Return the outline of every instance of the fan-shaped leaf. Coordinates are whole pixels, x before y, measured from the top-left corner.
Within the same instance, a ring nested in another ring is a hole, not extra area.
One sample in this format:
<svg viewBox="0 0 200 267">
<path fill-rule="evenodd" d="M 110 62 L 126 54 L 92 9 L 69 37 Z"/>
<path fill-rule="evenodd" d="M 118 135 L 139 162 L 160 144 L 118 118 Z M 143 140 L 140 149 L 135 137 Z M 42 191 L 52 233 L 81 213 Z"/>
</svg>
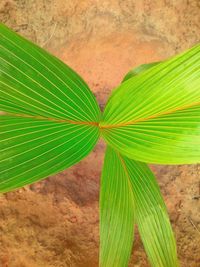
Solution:
<svg viewBox="0 0 200 267">
<path fill-rule="evenodd" d="M 167 164 L 173 164 L 196 163 L 200 162 L 200 45 L 197 46 L 174 58 L 159 64 L 129 79 L 121 84 L 119 88 L 114 91 L 107 104 L 103 116 L 103 120 L 100 125 L 103 136 L 110 145 L 129 157 L 135 159 L 145 162 Z"/>
<path fill-rule="evenodd" d="M 96 101 L 93 95 L 86 84 L 76 73 L 63 63 L 40 48 L 16 34 L 0 23 L 0 110 L 4 112 L 0 117 L 0 192 L 5 192 L 36 181 L 71 166 L 79 161 L 91 151 L 98 139 L 99 135 L 98 124 L 100 117 L 100 110 Z"/>
<path fill-rule="evenodd" d="M 37 46 L 26 40 L 9 29 L 0 23 L 0 57 L 1 61 L 0 96 L 0 110 L 9 111 L 10 113 L 10 108 L 7 107 L 8 102 L 12 105 L 17 105 L 17 110 L 12 109 L 12 112 L 19 113 L 19 112 L 31 115 L 38 115 L 46 117 L 77 121 L 84 121 L 93 122 L 99 121 L 100 115 L 100 111 L 94 96 L 85 83 L 77 74 L 61 61 Z"/>
<path fill-rule="evenodd" d="M 0 146 L 1 150 L 0 157 L 0 192 L 6 192 L 19 187 L 29 184 L 65 169 L 78 162 L 90 152 L 98 140 L 98 128 L 93 126 L 72 124 L 72 123 L 51 121 L 34 118 L 20 118 L 13 116 L 0 116 Z"/>
</svg>

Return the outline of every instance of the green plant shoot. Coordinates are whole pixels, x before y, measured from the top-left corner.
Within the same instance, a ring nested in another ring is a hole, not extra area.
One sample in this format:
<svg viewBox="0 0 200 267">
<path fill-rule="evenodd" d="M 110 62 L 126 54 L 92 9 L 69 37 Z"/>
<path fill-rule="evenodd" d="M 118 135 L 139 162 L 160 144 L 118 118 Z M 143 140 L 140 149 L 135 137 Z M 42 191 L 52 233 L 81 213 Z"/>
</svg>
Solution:
<svg viewBox="0 0 200 267">
<path fill-rule="evenodd" d="M 109 99 L 102 114 L 95 98 L 87 85 L 79 75 L 58 59 L 1 24 L 0 29 L 0 158 L 0 192 L 4 193 L 38 181 L 46 177 L 57 173 L 77 163 L 89 154 L 101 136 L 107 145 L 101 181 L 100 196 L 100 250 L 99 267 L 124 267 L 128 266 L 134 238 L 134 227 L 137 226 L 151 266 L 158 267 L 179 267 L 175 240 L 167 212 L 157 181 L 147 164 L 195 164 L 200 162 L 200 44 L 181 54 L 163 62 L 159 62 L 142 65 L 127 74 L 120 85 L 114 90 Z"/>
</svg>

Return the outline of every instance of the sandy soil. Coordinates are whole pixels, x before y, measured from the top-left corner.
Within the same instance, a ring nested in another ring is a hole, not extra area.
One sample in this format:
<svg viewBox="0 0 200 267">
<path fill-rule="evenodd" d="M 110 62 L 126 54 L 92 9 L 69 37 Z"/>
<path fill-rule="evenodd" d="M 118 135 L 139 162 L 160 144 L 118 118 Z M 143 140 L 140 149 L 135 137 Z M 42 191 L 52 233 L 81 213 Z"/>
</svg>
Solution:
<svg viewBox="0 0 200 267">
<path fill-rule="evenodd" d="M 56 55 L 80 73 L 88 83 L 98 99 L 102 108 L 112 89 L 118 84 L 129 69 L 142 63 L 164 59 L 188 48 L 200 41 L 200 2 L 196 0 L 152 1 L 148 0 L 134 1 L 113 0 L 107 1 L 99 0 L 56 0 L 1 0 L 0 5 L 0 20 L 25 36 Z M 98 248 L 99 244 L 98 227 L 99 220 L 98 213 L 99 182 L 103 158 L 104 144 L 100 142 L 90 156 L 77 165 L 55 176 L 25 188 L 0 196 L 0 267 L 98 267 Z M 200 194 L 200 166 L 196 165 L 188 166 L 151 166 L 156 174 L 167 205 L 177 240 L 179 258 L 181 263 L 181 267 L 200 267 L 200 200 L 193 197 Z M 139 237 L 136 235 L 133 252 L 129 266 L 144 267 L 149 266 Z"/>
</svg>

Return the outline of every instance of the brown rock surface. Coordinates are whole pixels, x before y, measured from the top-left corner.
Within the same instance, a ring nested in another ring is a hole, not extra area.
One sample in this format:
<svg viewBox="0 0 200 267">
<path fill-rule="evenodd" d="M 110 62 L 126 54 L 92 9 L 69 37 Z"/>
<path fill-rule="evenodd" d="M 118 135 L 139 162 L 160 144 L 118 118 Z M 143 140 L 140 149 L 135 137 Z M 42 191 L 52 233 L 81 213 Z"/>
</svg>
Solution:
<svg viewBox="0 0 200 267">
<path fill-rule="evenodd" d="M 128 70 L 140 64 L 166 58 L 192 46 L 200 40 L 200 5 L 198 0 L 152 1 L 148 0 L 134 1 L 112 0 L 108 1 L 98 0 L 71 0 L 67 1 L 57 0 L 3 0 L 0 4 L 0 20 L 22 34 L 50 51 L 59 57 L 81 74 L 88 83 L 97 97 L 100 104 L 104 106 L 110 92 L 117 85 Z M 103 158 L 104 144 L 100 142 L 90 156 L 77 165 L 59 174 L 26 188 L 0 196 L 0 266 L 5 267 L 97 267 L 99 239 L 98 232 L 98 205 L 99 183 Z M 200 193 L 200 166 L 151 166 L 156 174 L 167 205 L 177 240 L 179 257 L 182 267 L 198 267 L 200 262 L 200 201 L 192 197 Z M 145 267 L 149 266 L 140 241 L 137 234 L 134 246 L 134 251 L 129 266 Z"/>
</svg>

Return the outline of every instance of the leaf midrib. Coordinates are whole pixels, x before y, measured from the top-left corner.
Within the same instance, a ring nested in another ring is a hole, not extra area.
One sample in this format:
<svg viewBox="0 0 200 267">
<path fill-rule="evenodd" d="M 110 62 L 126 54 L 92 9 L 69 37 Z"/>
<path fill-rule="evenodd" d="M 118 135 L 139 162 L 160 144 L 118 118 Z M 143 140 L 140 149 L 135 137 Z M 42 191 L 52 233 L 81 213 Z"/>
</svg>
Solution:
<svg viewBox="0 0 200 267">
<path fill-rule="evenodd" d="M 12 113 L 2 112 L 4 113 L 0 116 L 7 116 L 5 115 L 9 116 L 23 118 L 29 118 L 38 120 L 42 120 L 54 122 L 61 123 L 68 123 L 80 125 L 89 125 L 99 127 L 99 122 L 87 121 L 77 121 L 66 119 L 60 119 L 47 117 L 41 116 L 36 116 L 25 114 L 20 114 Z"/>
<path fill-rule="evenodd" d="M 160 117 L 166 115 L 172 114 L 178 111 L 180 111 L 196 106 L 200 106 L 200 102 L 194 102 L 194 103 L 180 107 L 174 108 L 176 109 L 169 110 L 165 112 L 161 112 L 151 116 L 144 118 L 139 118 L 139 119 L 123 123 L 115 124 L 113 124 L 101 125 L 101 122 L 87 121 L 77 121 L 66 119 L 60 119 L 47 117 L 41 116 L 36 116 L 25 114 L 8 113 L 6 112 L 3 113 L 4 117 L 6 115 L 14 117 L 26 118 L 30 118 L 39 120 L 43 120 L 55 122 L 60 123 L 68 123 L 80 125 L 88 125 L 95 126 L 101 129 L 101 130 L 106 129 L 116 128 L 126 126 L 135 124 L 139 122 L 143 122 Z"/>
<path fill-rule="evenodd" d="M 194 103 L 180 107 L 163 112 L 161 112 L 151 116 L 145 118 L 141 118 L 127 122 L 124 123 L 114 124 L 101 125 L 101 123 L 99 124 L 99 128 L 102 129 L 108 129 L 121 127 L 135 124 L 139 122 L 143 122 L 148 121 L 148 120 L 157 118 L 161 116 L 172 114 L 178 111 L 180 111 L 196 106 L 200 106 L 200 102 L 194 102 Z"/>
<path fill-rule="evenodd" d="M 115 152 L 117 155 L 123 167 L 124 171 L 126 174 L 129 187 L 129 189 L 133 197 L 133 195 L 132 187 L 130 175 L 129 174 L 124 160 L 118 151 L 115 150 Z"/>
</svg>

